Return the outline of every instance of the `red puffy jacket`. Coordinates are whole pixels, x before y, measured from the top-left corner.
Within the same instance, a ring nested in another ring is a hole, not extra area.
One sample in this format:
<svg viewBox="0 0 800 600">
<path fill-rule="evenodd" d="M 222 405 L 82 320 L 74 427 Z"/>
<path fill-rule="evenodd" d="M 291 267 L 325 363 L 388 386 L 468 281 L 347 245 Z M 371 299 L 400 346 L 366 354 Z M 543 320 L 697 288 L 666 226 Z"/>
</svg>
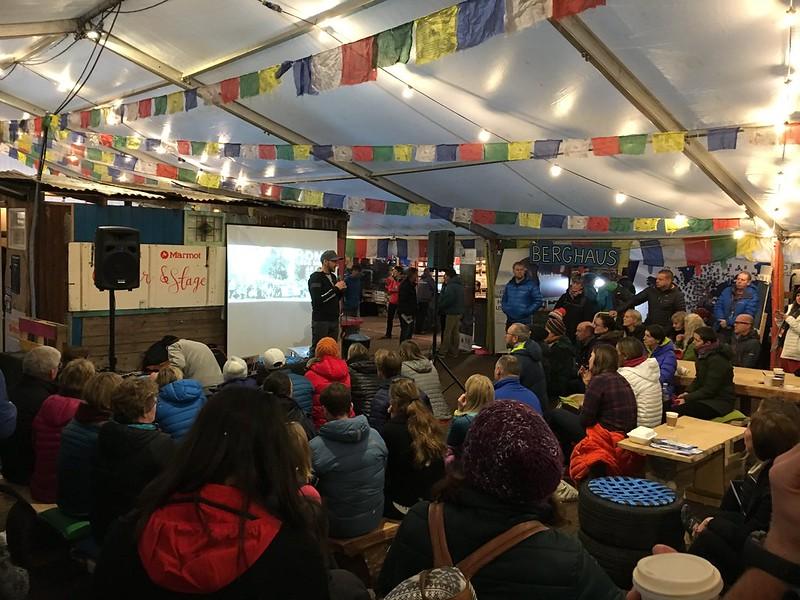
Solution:
<svg viewBox="0 0 800 600">
<path fill-rule="evenodd" d="M 55 503 L 57 499 L 57 467 L 62 431 L 75 415 L 82 400 L 76 398 L 54 394 L 45 400 L 33 421 L 32 435 L 35 458 L 34 470 L 30 482 L 31 494 L 34 500 L 44 503 Z"/>
<path fill-rule="evenodd" d="M 399 290 L 401 282 L 397 280 L 390 276 L 385 280 L 385 284 L 386 290 L 389 296 L 389 303 L 395 305 L 399 303 Z"/>
<path fill-rule="evenodd" d="M 606 474 L 610 476 L 632 476 L 638 474 L 644 465 L 644 457 L 618 447 L 618 442 L 625 438 L 625 434 L 618 432 L 610 432 L 598 423 L 586 429 L 586 437 L 575 446 L 570 459 L 570 476 L 577 483 L 587 478 L 592 466 L 598 463 L 604 463 L 606 467 Z"/>
<path fill-rule="evenodd" d="M 317 429 L 327 422 L 323 408 L 320 402 L 320 393 L 332 383 L 343 383 L 347 388 L 351 388 L 350 376 L 347 363 L 342 359 L 328 355 L 311 365 L 305 376 L 311 383 L 313 387 L 312 406 L 312 417 L 314 425 Z M 351 417 L 355 414 L 351 412 Z"/>
</svg>

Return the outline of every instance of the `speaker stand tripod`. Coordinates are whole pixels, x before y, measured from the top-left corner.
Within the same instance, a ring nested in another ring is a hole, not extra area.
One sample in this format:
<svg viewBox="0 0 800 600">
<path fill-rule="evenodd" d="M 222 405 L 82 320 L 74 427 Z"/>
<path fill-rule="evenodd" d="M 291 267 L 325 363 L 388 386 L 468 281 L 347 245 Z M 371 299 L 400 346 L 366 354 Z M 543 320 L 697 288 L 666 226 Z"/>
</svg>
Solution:
<svg viewBox="0 0 800 600">
<path fill-rule="evenodd" d="M 439 365 L 445 370 L 450 377 L 452 381 L 443 391 L 444 393 L 448 390 L 455 384 L 459 386 L 464 393 L 465 388 L 439 354 L 437 347 L 437 341 L 439 320 L 438 309 L 438 301 L 439 293 L 438 280 L 439 270 L 434 268 L 434 291 L 433 330 L 433 335 L 431 351 L 431 359 L 434 365 Z"/>
<path fill-rule="evenodd" d="M 109 296 L 109 345 L 108 356 L 109 372 L 116 372 L 116 365 L 117 361 L 115 351 L 115 318 L 116 308 L 115 291 L 112 289 L 108 290 Z"/>
</svg>

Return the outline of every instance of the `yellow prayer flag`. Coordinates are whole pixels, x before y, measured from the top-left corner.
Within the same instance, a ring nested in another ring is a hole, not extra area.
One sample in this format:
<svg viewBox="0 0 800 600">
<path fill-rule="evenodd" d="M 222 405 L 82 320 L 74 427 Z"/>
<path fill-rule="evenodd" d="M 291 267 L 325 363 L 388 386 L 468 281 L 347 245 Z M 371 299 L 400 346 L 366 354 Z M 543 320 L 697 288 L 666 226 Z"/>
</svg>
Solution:
<svg viewBox="0 0 800 600">
<path fill-rule="evenodd" d="M 393 146 L 394 152 L 394 160 L 401 162 L 408 162 L 412 160 L 414 149 L 414 145 L 404 144 L 403 144 Z"/>
<path fill-rule="evenodd" d="M 55 131 L 60 129 L 60 117 L 57 115 L 51 115 L 50 118 L 50 123 L 49 127 L 50 129 Z"/>
<path fill-rule="evenodd" d="M 687 226 L 687 220 L 669 219 L 664 219 L 665 231 L 667 234 L 671 234 Z"/>
<path fill-rule="evenodd" d="M 135 136 L 128 136 L 126 139 L 126 148 L 134 150 L 140 149 L 142 141 L 142 138 Z"/>
<path fill-rule="evenodd" d="M 281 81 L 275 76 L 280 66 L 276 65 L 259 71 L 259 94 L 270 93 L 280 85 Z"/>
<path fill-rule="evenodd" d="M 113 164 L 114 162 L 114 156 L 115 156 L 113 152 L 107 152 L 103 151 L 101 155 L 101 162 L 108 164 Z"/>
<path fill-rule="evenodd" d="M 178 113 L 184 111 L 184 91 L 179 91 L 167 95 L 167 110 L 168 114 Z"/>
<path fill-rule="evenodd" d="M 201 172 L 198 174 L 197 183 L 202 186 L 209 188 L 220 188 L 220 176 L 215 174 L 205 172 Z"/>
<path fill-rule="evenodd" d="M 99 164 L 95 164 L 93 168 L 93 171 L 98 174 L 102 176 L 103 175 L 107 176 L 109 175 L 108 168 L 106 165 Z"/>
<path fill-rule="evenodd" d="M 27 155 L 24 153 L 20 151 L 18 151 L 17 155 L 17 159 L 18 161 L 23 163 L 26 162 L 27 158 Z"/>
<path fill-rule="evenodd" d="M 737 257 L 743 257 L 747 259 L 752 259 L 754 252 L 758 249 L 759 245 L 758 238 L 752 235 L 746 235 L 737 241 Z"/>
<path fill-rule="evenodd" d="M 634 231 L 643 232 L 649 232 L 656 231 L 658 226 L 659 218 L 638 218 L 634 220 L 633 227 Z"/>
<path fill-rule="evenodd" d="M 410 204 L 408 208 L 408 215 L 412 216 L 416 216 L 427 217 L 430 215 L 430 205 L 424 204 Z"/>
<path fill-rule="evenodd" d="M 214 157 L 220 155 L 220 144 L 215 142 L 208 142 L 206 145 L 206 152 L 209 157 Z"/>
<path fill-rule="evenodd" d="M 319 191 L 309 190 L 303 190 L 301 198 L 301 203 L 312 206 L 316 206 L 320 207 L 323 206 L 323 192 Z"/>
<path fill-rule="evenodd" d="M 457 18 L 458 6 L 456 5 L 439 11 L 415 21 L 416 57 L 416 64 L 424 64 L 436 60 L 448 54 L 455 52 L 457 48 Z"/>
<path fill-rule="evenodd" d="M 523 227 L 533 228 L 538 229 L 541 227 L 542 215 L 541 213 L 519 213 L 519 225 Z"/>
<path fill-rule="evenodd" d="M 685 132 L 668 132 L 666 133 L 658 133 L 652 134 L 652 140 L 654 152 L 658 153 L 675 152 L 681 152 L 684 150 L 685 142 Z"/>
<path fill-rule="evenodd" d="M 23 134 L 18 137 L 17 144 L 18 149 L 27 154 L 30 154 L 32 150 L 32 137 L 28 134 Z"/>
<path fill-rule="evenodd" d="M 293 156 L 294 160 L 309 160 L 310 158 L 312 147 L 311 145 L 292 145 Z"/>
<path fill-rule="evenodd" d="M 531 158 L 532 142 L 527 141 L 525 142 L 511 142 L 508 146 L 508 156 L 509 160 L 526 160 Z"/>
<path fill-rule="evenodd" d="M 68 139 L 70 131 L 66 130 L 59 130 L 58 133 L 58 138 L 62 141 L 64 141 Z"/>
</svg>

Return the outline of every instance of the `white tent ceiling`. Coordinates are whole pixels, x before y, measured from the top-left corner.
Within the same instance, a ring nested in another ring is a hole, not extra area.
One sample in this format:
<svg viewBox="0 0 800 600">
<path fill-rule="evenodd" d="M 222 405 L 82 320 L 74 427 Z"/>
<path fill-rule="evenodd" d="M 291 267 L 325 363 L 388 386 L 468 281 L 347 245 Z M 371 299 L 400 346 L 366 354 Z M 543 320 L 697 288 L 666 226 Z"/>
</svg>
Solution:
<svg viewBox="0 0 800 600">
<path fill-rule="evenodd" d="M 555 26 L 544 23 L 519 33 L 499 36 L 481 45 L 425 65 L 395 65 L 374 82 L 335 90 L 315 96 L 296 97 L 290 73 L 275 93 L 240 101 L 246 106 L 318 144 L 424 144 L 472 142 L 483 127 L 495 140 L 587 137 L 652 132 L 659 129 L 590 62 L 585 60 Z M 67 109 L 85 108 L 117 98 L 134 99 L 181 89 L 169 83 L 170 74 L 208 84 L 339 45 L 353 41 L 452 5 L 454 0 L 292 0 L 280 4 L 288 11 L 315 22 L 327 15 L 334 18 L 293 37 L 301 21 L 265 8 L 258 0 L 170 0 L 143 12 L 119 15 L 112 33 L 122 44 L 108 44 L 85 88 Z M 579 17 L 684 128 L 697 129 L 739 124 L 771 124 L 789 117 L 780 101 L 784 86 L 787 33 L 781 22 L 788 3 L 778 0 L 674 0 L 658 2 L 607 0 L 607 6 L 585 12 Z M 234 161 L 233 176 L 242 170 L 252 178 L 342 194 L 397 200 L 407 191 L 442 206 L 580 215 L 643 216 L 745 217 L 745 210 L 687 157 L 680 154 L 647 155 L 639 157 L 562 158 L 557 162 L 565 169 L 559 178 L 551 178 L 546 160 L 435 169 L 419 163 L 366 163 L 367 167 L 403 190 L 359 179 L 326 162 Z M 0 119 L 18 118 L 29 106 L 52 111 L 61 101 L 88 59 L 94 43 L 68 35 L 56 46 L 31 55 L 0 82 Z M 792 146 L 782 162 L 781 147 L 749 147 L 740 135 L 739 149 L 712 155 L 752 200 L 790 230 L 800 227 L 800 207 L 796 192 L 800 177 Z M 214 106 L 133 122 L 133 130 L 147 137 L 282 144 L 280 139 Z M 30 24 L 25 33 L 36 32 L 35 24 L 90 15 L 114 3 L 100 0 L 3 0 L 0 34 L 8 35 L 15 24 Z M 354 213 L 351 229 L 362 234 L 424 234 L 435 221 Z M 0 39 L 0 65 L 9 65 L 49 38 L 24 36 Z M 123 0 L 123 12 L 153 6 L 157 0 Z M 530 230 L 500 225 L 489 229 L 504 236 L 530 234 Z M 101 128 L 103 132 L 131 135 L 129 125 Z M 622 207 L 614 203 L 615 190 L 630 196 Z M 785 173 L 781 194 L 776 193 L 778 171 Z M 417 91 L 409 100 L 402 96 L 407 83 Z M 221 168 L 221 161 L 211 161 L 208 168 Z M 102 24 L 109 30 L 111 15 Z"/>
</svg>

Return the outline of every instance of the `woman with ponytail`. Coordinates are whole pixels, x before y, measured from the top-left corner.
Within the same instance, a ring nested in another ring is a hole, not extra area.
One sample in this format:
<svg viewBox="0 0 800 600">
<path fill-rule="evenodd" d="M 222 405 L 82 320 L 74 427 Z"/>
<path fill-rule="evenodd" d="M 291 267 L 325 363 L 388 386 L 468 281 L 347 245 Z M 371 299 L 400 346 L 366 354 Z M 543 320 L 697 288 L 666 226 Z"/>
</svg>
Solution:
<svg viewBox="0 0 800 600">
<path fill-rule="evenodd" d="M 432 499 L 431 488 L 445 476 L 444 459 L 446 449 L 443 433 L 438 422 L 432 413 L 420 400 L 420 392 L 412 379 L 399 378 L 390 386 L 390 419 L 385 425 L 383 435 L 388 451 L 388 460 L 386 474 L 384 513 L 388 518 L 402 518 L 417 501 Z"/>
</svg>

